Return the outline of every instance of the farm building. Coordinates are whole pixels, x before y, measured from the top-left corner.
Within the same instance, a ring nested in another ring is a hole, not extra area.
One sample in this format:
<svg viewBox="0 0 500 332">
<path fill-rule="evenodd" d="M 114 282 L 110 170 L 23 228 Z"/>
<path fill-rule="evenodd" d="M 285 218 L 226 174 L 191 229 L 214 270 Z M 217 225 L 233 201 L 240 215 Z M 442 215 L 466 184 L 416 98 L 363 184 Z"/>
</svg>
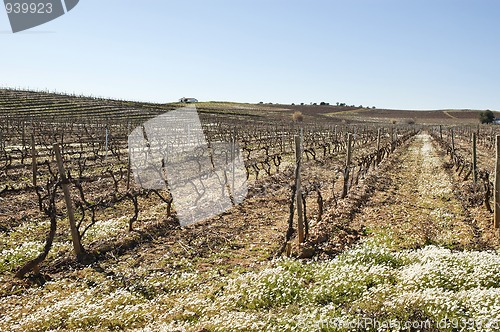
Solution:
<svg viewBox="0 0 500 332">
<path fill-rule="evenodd" d="M 199 101 L 195 98 L 188 98 L 184 97 L 180 99 L 179 98 L 179 102 L 184 103 L 195 103 Z"/>
</svg>

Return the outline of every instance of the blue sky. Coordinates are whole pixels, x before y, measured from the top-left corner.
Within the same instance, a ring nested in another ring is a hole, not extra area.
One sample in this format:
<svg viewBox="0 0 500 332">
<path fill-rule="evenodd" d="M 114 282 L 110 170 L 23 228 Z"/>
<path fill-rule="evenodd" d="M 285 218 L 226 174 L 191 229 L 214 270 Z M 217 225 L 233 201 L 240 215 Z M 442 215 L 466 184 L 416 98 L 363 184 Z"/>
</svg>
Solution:
<svg viewBox="0 0 500 332">
<path fill-rule="evenodd" d="M 286 103 L 336 102 L 385 108 L 424 109 L 463 108 L 500 110 L 500 0 L 342 0 L 181 0 L 176 1 L 158 0 L 81 0 L 78 6 L 67 14 L 53 21 L 25 32 L 12 34 L 5 11 L 0 10 L 0 86 L 39 89 L 134 100 L 161 102 L 174 101 L 181 97 L 195 97 L 202 101 L 213 100 Z"/>
</svg>

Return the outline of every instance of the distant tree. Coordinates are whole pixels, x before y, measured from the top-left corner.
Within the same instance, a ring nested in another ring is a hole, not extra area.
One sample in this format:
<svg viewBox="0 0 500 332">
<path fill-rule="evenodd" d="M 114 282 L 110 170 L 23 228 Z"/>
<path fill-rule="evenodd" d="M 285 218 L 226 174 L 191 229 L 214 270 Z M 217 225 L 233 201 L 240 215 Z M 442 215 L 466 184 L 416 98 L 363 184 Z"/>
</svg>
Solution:
<svg viewBox="0 0 500 332">
<path fill-rule="evenodd" d="M 301 106 L 305 106 L 304 105 L 303 101 L 302 103 L 300 103 Z"/>
<path fill-rule="evenodd" d="M 339 102 L 336 102 L 336 106 L 339 106 Z"/>
<path fill-rule="evenodd" d="M 296 104 L 294 103 L 290 104 L 293 106 Z"/>
<path fill-rule="evenodd" d="M 302 122 L 304 118 L 303 119 L 303 114 L 301 112 L 297 111 L 293 113 L 292 118 L 294 122 Z"/>
<path fill-rule="evenodd" d="M 324 102 L 320 102 L 320 105 L 323 106 L 328 105 L 328 103 Z"/>
<path fill-rule="evenodd" d="M 495 120 L 495 116 L 493 112 L 490 110 L 487 110 L 480 112 L 479 117 L 481 123 L 486 124 L 491 123 Z"/>
<path fill-rule="evenodd" d="M 316 106 L 317 104 L 315 101 L 312 105 Z"/>
</svg>

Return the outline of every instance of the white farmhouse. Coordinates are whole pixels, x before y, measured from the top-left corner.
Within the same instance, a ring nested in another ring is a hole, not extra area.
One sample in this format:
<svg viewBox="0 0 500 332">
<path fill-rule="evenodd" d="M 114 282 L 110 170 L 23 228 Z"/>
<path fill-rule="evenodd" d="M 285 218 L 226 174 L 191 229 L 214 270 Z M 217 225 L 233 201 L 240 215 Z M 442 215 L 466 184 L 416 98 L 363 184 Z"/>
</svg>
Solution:
<svg viewBox="0 0 500 332">
<path fill-rule="evenodd" d="M 188 98 L 184 97 L 180 99 L 179 98 L 179 102 L 184 103 L 196 103 L 199 101 L 195 98 Z"/>
</svg>

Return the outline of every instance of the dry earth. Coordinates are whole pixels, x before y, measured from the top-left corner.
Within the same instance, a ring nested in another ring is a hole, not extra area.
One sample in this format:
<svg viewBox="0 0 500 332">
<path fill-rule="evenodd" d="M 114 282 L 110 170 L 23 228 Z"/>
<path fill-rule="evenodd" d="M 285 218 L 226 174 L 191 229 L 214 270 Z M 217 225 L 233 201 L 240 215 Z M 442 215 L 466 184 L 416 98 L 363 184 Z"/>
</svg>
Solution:
<svg viewBox="0 0 500 332">
<path fill-rule="evenodd" d="M 442 151 L 436 149 L 430 136 L 426 132 L 417 136 L 405 152 L 399 156 L 400 161 L 398 165 L 387 172 L 384 177 L 379 189 L 361 212 L 356 215 L 353 221 L 353 227 L 361 229 L 367 234 L 398 248 L 418 248 L 431 244 L 457 249 L 484 249 L 492 245 L 491 241 L 485 241 L 484 233 L 489 233 L 487 222 L 480 223 L 472 218 L 460 200 L 454 186 L 452 176 L 445 167 L 445 157 Z"/>
</svg>

